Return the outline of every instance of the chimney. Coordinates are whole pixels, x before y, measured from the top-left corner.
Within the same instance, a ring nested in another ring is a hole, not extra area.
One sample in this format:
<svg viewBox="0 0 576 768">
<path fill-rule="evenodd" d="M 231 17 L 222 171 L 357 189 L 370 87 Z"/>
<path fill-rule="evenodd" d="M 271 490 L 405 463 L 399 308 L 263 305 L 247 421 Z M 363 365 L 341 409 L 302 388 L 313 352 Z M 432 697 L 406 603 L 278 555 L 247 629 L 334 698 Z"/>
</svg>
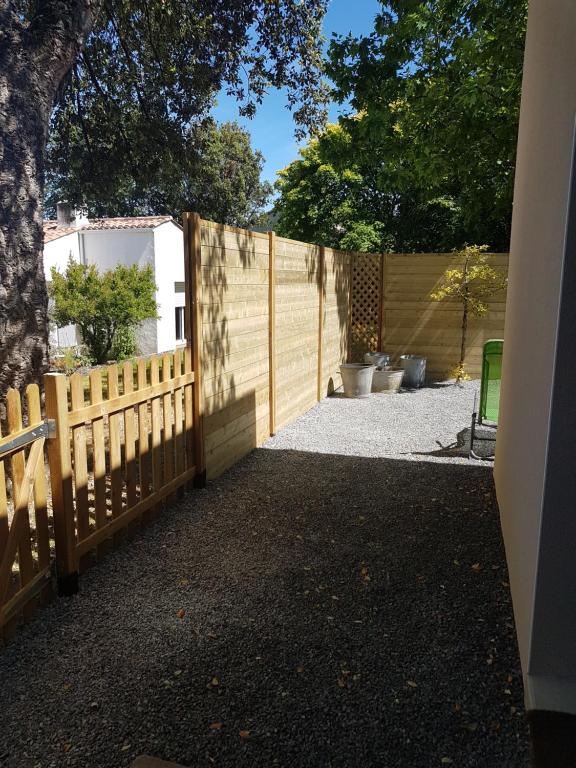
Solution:
<svg viewBox="0 0 576 768">
<path fill-rule="evenodd" d="M 73 210 L 72 217 L 72 226 L 78 229 L 84 228 L 89 225 L 89 220 L 87 214 L 87 208 L 83 207 L 78 207 Z"/>
<path fill-rule="evenodd" d="M 56 206 L 57 218 L 57 227 L 70 227 L 72 224 L 72 207 L 70 203 L 64 202 L 57 202 Z"/>
</svg>

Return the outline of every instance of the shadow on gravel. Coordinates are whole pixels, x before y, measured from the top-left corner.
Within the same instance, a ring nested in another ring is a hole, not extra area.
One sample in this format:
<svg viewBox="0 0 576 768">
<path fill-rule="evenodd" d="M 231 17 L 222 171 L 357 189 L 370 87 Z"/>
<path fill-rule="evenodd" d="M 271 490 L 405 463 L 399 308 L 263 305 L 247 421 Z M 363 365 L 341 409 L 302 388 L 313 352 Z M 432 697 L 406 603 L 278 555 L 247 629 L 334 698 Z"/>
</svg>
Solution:
<svg viewBox="0 0 576 768">
<path fill-rule="evenodd" d="M 316 454 L 306 452 L 259 449 L 202 491 L 194 492 L 150 528 L 87 574 L 83 593 L 70 601 L 58 601 L 33 620 L 0 656 L 1 766 L 128 766 L 133 757 L 144 752 L 192 766 L 318 768 L 442 768 L 526 768 L 527 736 L 523 716 L 521 682 L 505 563 L 490 467 Z"/>
<path fill-rule="evenodd" d="M 467 427 L 458 432 L 454 441 L 446 445 L 442 445 L 440 441 L 436 441 L 439 447 L 435 450 L 422 452 L 414 451 L 410 452 L 404 455 L 419 456 L 444 457 L 449 458 L 457 457 L 470 458 L 471 436 L 471 428 Z M 474 446 L 475 458 L 480 459 L 493 460 L 496 443 L 496 433 L 495 428 L 477 425 L 475 429 Z"/>
</svg>

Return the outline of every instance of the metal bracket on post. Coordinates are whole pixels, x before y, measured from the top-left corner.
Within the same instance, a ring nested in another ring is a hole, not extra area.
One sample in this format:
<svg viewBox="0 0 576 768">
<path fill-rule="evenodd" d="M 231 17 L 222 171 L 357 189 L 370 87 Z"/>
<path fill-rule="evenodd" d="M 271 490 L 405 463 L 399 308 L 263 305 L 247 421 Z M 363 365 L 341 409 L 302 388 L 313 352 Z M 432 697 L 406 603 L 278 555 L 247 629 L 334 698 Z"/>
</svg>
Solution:
<svg viewBox="0 0 576 768">
<path fill-rule="evenodd" d="M 0 458 L 20 450 L 30 444 L 41 438 L 49 439 L 55 437 L 56 433 L 56 425 L 54 419 L 45 419 L 44 421 L 31 427 L 26 428 L 15 434 L 8 435 L 4 438 L 0 439 Z"/>
</svg>

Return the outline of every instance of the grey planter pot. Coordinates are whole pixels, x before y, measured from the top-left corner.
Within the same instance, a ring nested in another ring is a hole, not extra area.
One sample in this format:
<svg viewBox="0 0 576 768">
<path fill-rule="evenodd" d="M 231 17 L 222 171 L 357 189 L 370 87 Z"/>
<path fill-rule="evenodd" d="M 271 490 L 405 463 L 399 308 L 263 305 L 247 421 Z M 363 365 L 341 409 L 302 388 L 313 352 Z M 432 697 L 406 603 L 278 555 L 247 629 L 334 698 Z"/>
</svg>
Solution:
<svg viewBox="0 0 576 768">
<path fill-rule="evenodd" d="M 404 375 L 404 369 L 388 368 L 381 370 L 376 370 L 373 375 L 372 392 L 379 393 L 387 393 L 392 394 L 398 392 L 401 386 Z"/>
<path fill-rule="evenodd" d="M 424 385 L 426 368 L 426 358 L 417 355 L 407 354 L 400 356 L 400 364 L 405 373 L 404 378 L 404 386 L 411 388 L 418 388 Z"/>
<path fill-rule="evenodd" d="M 366 364 L 370 364 L 374 365 L 378 368 L 382 368 L 390 364 L 391 357 L 389 354 L 382 352 L 368 352 L 364 354 L 364 361 Z"/>
<path fill-rule="evenodd" d="M 371 393 L 373 376 L 375 369 L 374 365 L 360 364 L 341 364 L 340 368 L 343 384 L 345 396 L 351 398 L 364 398 L 369 397 Z"/>
</svg>

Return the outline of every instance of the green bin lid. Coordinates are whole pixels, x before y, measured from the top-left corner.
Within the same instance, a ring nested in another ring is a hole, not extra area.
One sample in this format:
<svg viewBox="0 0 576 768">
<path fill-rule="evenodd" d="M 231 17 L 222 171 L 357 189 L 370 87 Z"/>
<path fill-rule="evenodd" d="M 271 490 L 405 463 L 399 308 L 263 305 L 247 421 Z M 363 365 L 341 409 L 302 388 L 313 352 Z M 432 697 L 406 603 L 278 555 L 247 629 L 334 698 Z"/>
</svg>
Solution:
<svg viewBox="0 0 576 768">
<path fill-rule="evenodd" d="M 492 339 L 485 342 L 484 347 L 484 355 L 493 354 L 502 354 L 503 348 L 503 340 L 497 339 Z"/>
</svg>

